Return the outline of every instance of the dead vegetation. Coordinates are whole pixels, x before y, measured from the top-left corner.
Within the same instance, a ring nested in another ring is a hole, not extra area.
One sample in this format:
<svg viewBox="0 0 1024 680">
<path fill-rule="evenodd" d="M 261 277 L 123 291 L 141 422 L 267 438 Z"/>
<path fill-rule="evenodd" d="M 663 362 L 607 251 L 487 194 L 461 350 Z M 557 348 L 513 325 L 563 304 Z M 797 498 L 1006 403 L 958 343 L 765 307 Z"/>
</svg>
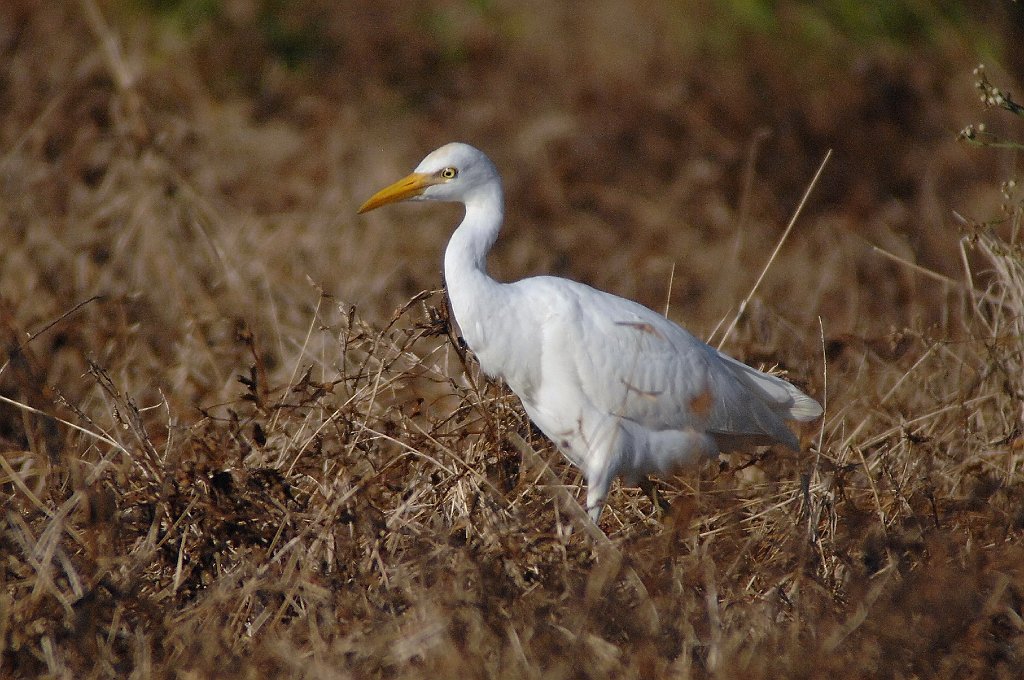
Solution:
<svg viewBox="0 0 1024 680">
<path fill-rule="evenodd" d="M 1022 195 L 1007 182 L 1016 158 L 955 144 L 955 131 L 981 114 L 969 95 L 973 59 L 951 25 L 936 24 L 948 37 L 907 52 L 837 43 L 834 52 L 807 61 L 753 32 L 731 32 L 745 58 L 696 39 L 686 18 L 721 19 L 710 3 L 598 3 L 583 18 L 555 3 L 325 3 L 309 0 L 274 14 L 268 2 L 122 4 L 15 2 L 0 8 L 0 444 L 0 674 L 15 677 L 893 677 L 1019 677 L 1024 663 L 1024 515 Z M 739 323 L 729 348 L 750 363 L 778 364 L 828 406 L 823 428 L 799 457 L 773 450 L 701 467 L 659 483 L 672 509 L 662 516 L 639 490 L 615 488 L 601 523 L 610 540 L 586 535 L 575 520 L 578 476 L 531 427 L 513 396 L 481 378 L 448 324 L 437 272 L 452 213 L 353 216 L 359 201 L 439 143 L 460 136 L 494 154 L 509 183 L 510 223 L 493 261 L 498 273 L 564 273 L 662 308 L 708 336 L 744 297 L 826 146 L 837 148 L 831 172 Z M 1024 139 L 1009 109 L 988 114 L 986 133 Z"/>
</svg>

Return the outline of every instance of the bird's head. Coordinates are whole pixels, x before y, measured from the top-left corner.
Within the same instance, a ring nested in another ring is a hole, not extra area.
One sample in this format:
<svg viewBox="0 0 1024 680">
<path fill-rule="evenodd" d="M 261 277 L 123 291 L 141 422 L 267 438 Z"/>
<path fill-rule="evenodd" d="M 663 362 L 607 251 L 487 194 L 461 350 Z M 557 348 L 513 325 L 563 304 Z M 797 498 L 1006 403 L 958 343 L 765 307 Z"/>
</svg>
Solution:
<svg viewBox="0 0 1024 680">
<path fill-rule="evenodd" d="M 498 171 L 484 153 L 469 145 L 461 143 L 450 143 L 432 152 L 424 158 L 412 173 L 379 191 L 366 201 L 359 209 L 358 213 L 364 213 L 390 203 L 407 200 L 432 200 L 467 203 L 482 192 L 501 192 Z"/>
</svg>

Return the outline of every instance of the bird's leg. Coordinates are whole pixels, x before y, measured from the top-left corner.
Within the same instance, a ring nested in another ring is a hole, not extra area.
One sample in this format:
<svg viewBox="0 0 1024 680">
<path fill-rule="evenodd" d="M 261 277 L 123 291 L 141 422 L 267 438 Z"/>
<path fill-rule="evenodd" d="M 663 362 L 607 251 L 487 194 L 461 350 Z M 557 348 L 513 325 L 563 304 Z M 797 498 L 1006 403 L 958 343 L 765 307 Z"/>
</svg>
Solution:
<svg viewBox="0 0 1024 680">
<path fill-rule="evenodd" d="M 606 473 L 597 475 L 587 479 L 587 501 L 586 506 L 588 514 L 595 525 L 598 523 L 599 518 L 604 506 L 606 497 L 611 483 L 611 477 Z"/>
<path fill-rule="evenodd" d="M 658 486 L 649 477 L 645 476 L 640 479 L 638 487 L 651 499 L 655 512 L 660 516 L 670 510 L 671 506 L 658 491 Z"/>
<path fill-rule="evenodd" d="M 599 494 L 595 489 L 593 485 L 588 485 L 587 502 L 587 512 L 594 524 L 597 524 L 605 502 L 604 494 Z"/>
</svg>

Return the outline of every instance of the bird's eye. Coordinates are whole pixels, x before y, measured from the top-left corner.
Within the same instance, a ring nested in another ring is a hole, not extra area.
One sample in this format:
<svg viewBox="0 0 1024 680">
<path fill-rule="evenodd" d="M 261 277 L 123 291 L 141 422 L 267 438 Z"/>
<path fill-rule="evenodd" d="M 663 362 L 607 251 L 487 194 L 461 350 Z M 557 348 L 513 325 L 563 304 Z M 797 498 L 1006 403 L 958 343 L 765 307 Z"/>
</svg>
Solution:
<svg viewBox="0 0 1024 680">
<path fill-rule="evenodd" d="M 444 179 L 449 180 L 453 179 L 457 176 L 458 172 L 457 168 L 451 167 L 446 167 L 439 172 L 440 176 Z"/>
</svg>

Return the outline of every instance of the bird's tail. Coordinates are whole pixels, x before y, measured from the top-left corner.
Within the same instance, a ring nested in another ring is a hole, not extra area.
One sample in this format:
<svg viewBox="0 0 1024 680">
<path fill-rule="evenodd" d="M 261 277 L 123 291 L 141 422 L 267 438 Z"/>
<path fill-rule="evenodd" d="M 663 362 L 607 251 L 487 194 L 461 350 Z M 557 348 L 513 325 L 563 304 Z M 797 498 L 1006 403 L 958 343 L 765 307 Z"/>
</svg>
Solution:
<svg viewBox="0 0 1024 680">
<path fill-rule="evenodd" d="M 746 396 L 717 414 L 713 411 L 709 431 L 723 451 L 748 448 L 754 446 L 779 443 L 793 449 L 799 449 L 799 441 L 788 425 L 786 421 L 810 422 L 822 416 L 823 410 L 819 403 L 785 380 L 750 367 L 726 355 L 719 353 L 720 358 L 741 386 Z"/>
<path fill-rule="evenodd" d="M 800 422 L 809 422 L 821 417 L 823 410 L 819 403 L 785 380 L 750 367 L 726 355 L 719 353 L 721 357 L 740 381 L 763 401 L 774 412 L 785 419 Z"/>
</svg>

